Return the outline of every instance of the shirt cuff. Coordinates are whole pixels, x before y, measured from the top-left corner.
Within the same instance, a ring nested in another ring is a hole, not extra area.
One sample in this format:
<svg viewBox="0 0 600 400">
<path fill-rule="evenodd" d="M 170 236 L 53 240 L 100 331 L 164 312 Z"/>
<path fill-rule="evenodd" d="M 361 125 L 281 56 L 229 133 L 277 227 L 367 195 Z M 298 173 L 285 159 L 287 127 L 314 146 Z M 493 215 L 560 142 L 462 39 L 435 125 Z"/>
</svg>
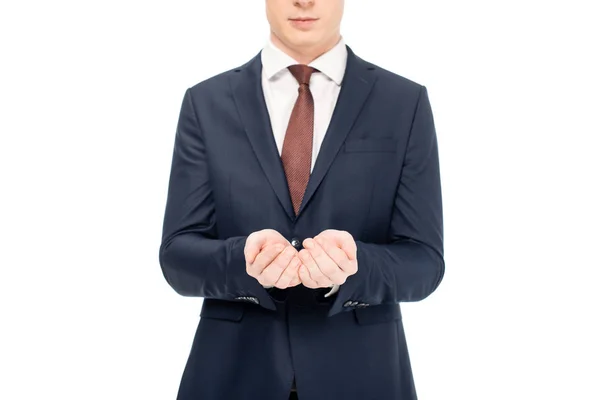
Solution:
<svg viewBox="0 0 600 400">
<path fill-rule="evenodd" d="M 331 296 L 337 292 L 339 291 L 340 285 L 333 285 L 330 291 L 326 294 L 323 296 L 326 298 Z"/>
</svg>

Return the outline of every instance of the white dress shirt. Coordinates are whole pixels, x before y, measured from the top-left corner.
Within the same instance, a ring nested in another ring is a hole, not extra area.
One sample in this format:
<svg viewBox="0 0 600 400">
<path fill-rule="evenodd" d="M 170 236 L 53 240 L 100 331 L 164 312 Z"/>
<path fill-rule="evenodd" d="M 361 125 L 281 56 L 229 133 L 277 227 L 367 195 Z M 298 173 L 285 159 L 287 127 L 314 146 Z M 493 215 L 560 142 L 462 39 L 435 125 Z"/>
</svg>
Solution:
<svg viewBox="0 0 600 400">
<path fill-rule="evenodd" d="M 300 63 L 275 46 L 269 39 L 267 44 L 261 52 L 262 70 L 262 86 L 274 136 L 280 156 L 281 155 L 284 139 L 293 108 L 299 94 L 298 89 L 299 85 L 296 79 L 286 67 Z M 311 164 L 311 172 L 314 167 L 320 148 L 329 125 L 340 91 L 342 82 L 346 67 L 347 50 L 342 37 L 334 47 L 313 61 L 308 65 L 320 71 L 312 73 L 310 81 L 310 89 L 314 102 L 313 150 Z M 331 296 L 339 290 L 339 285 L 334 285 L 332 289 L 325 297 Z"/>
</svg>

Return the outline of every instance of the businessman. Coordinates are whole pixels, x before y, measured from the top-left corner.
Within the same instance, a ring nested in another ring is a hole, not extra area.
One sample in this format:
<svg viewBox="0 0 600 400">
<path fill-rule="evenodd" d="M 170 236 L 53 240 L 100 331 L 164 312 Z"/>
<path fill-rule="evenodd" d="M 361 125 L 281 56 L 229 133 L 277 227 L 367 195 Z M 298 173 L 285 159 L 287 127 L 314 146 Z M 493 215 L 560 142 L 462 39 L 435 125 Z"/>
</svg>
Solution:
<svg viewBox="0 0 600 400">
<path fill-rule="evenodd" d="M 245 64 L 199 83 L 186 90 L 177 126 L 160 251 L 160 263 L 165 279 L 178 294 L 204 298 L 200 319 L 178 391 L 178 400 L 283 400 L 297 398 L 304 400 L 414 400 L 416 396 L 399 303 L 423 300 L 437 288 L 444 275 L 442 205 L 436 131 L 426 87 L 361 59 L 345 44 L 340 32 L 344 0 L 265 0 L 271 34 L 264 49 Z"/>
</svg>

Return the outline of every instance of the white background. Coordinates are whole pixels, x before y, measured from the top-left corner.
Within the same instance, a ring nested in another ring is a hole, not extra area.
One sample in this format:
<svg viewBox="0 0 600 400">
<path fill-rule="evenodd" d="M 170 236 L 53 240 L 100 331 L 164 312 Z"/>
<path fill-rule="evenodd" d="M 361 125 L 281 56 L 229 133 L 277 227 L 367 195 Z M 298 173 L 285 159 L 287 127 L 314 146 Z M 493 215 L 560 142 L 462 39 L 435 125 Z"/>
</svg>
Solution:
<svg viewBox="0 0 600 400">
<path fill-rule="evenodd" d="M 263 1 L 53 1 L 3 2 L 0 14 L 0 204 L 0 399 L 174 399 L 198 320 L 201 299 L 179 297 L 164 280 L 157 259 L 176 122 L 185 89 L 217 73 L 242 65 L 261 50 L 268 33 Z M 446 277 L 438 291 L 423 302 L 402 306 L 420 400 L 555 399 L 600 399 L 599 254 L 600 211 L 598 137 L 600 133 L 599 24 L 594 1 L 534 1 L 348 0 L 342 32 L 347 42 L 360 57 L 425 85 L 429 91 L 440 144 L 445 216 Z"/>
</svg>

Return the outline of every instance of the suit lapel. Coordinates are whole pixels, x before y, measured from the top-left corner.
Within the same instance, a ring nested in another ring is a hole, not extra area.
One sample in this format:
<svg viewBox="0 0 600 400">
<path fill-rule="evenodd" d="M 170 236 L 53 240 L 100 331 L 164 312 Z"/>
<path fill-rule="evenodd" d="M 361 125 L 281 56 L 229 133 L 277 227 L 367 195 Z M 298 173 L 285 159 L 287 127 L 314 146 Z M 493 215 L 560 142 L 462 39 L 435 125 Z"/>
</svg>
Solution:
<svg viewBox="0 0 600 400">
<path fill-rule="evenodd" d="M 232 80 L 234 99 L 251 145 L 262 168 L 275 193 L 288 216 L 293 220 L 295 216 L 283 167 L 275 141 L 263 93 L 261 78 L 262 66 L 259 53 L 243 67 L 237 70 Z"/>
<path fill-rule="evenodd" d="M 236 70 L 231 81 L 234 100 L 251 145 L 264 172 L 285 211 L 292 221 L 296 219 L 284 170 L 274 137 L 264 97 L 261 79 L 262 65 L 259 53 L 243 67 Z M 370 92 L 375 80 L 374 68 L 357 57 L 347 45 L 348 55 L 346 69 L 340 93 L 329 125 L 308 183 L 298 216 L 302 213 L 326 174 L 351 128 Z"/>
<path fill-rule="evenodd" d="M 324 138 L 308 183 L 298 215 L 302 213 L 326 174 L 356 119 L 371 90 L 376 78 L 373 72 L 373 67 L 356 56 L 351 49 L 347 46 L 348 55 L 346 68 L 340 92 L 331 120 Z"/>
</svg>

